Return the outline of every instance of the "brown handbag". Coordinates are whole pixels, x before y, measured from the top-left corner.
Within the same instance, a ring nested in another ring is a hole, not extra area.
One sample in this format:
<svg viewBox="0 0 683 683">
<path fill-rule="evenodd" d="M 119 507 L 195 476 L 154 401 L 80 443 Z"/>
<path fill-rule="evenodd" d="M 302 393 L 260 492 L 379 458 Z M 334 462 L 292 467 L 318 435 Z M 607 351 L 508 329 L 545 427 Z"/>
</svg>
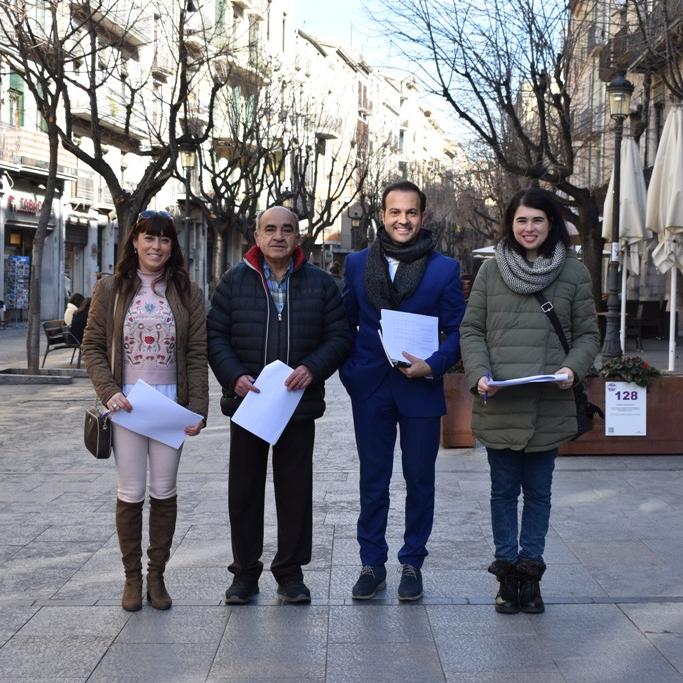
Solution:
<svg viewBox="0 0 683 683">
<path fill-rule="evenodd" d="M 106 410 L 102 412 L 99 407 L 96 405 L 85 410 L 84 435 L 84 443 L 87 450 L 97 459 L 106 459 L 110 457 L 113 444 L 113 431 L 111 422 L 109 418 L 110 412 Z M 113 375 L 114 363 L 114 354 L 115 344 L 113 335 L 112 344 L 112 358 L 111 362 Z M 118 298 L 118 291 L 115 298 L 114 311 L 114 321 Z"/>
</svg>

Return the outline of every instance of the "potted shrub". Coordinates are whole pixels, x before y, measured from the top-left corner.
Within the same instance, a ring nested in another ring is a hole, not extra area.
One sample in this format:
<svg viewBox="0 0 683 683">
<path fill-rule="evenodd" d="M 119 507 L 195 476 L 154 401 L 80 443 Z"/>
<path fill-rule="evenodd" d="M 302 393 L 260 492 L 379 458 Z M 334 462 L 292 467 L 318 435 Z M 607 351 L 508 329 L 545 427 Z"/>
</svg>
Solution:
<svg viewBox="0 0 683 683">
<path fill-rule="evenodd" d="M 683 376 L 663 374 L 638 356 L 625 356 L 607 359 L 595 376 L 587 377 L 585 383 L 589 400 L 604 410 L 605 402 L 605 383 L 611 381 L 633 382 L 647 389 L 646 436 L 605 436 L 605 423 L 600 417 L 594 420 L 593 429 L 576 440 L 562 446 L 559 452 L 563 455 L 580 455 L 603 454 L 607 455 L 646 454 L 683 454 L 683 439 L 678 424 L 678 401 L 683 393 Z"/>
</svg>

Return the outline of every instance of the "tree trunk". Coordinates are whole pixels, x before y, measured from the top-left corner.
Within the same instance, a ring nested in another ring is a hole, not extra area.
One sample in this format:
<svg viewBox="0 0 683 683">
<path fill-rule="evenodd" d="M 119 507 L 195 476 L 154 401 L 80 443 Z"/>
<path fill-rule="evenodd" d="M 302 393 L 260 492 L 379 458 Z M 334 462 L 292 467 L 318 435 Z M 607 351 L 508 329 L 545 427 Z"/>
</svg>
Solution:
<svg viewBox="0 0 683 683">
<path fill-rule="evenodd" d="M 31 374 L 37 374 L 39 370 L 41 323 L 41 275 L 45 242 L 47 234 L 47 228 L 51 213 L 53 200 L 55 195 L 59 142 L 59 138 L 56 130 L 49 130 L 49 156 L 48 177 L 46 183 L 45 195 L 33 243 L 31 262 L 27 338 L 26 337 L 27 366 Z"/>
<path fill-rule="evenodd" d="M 593 196 L 592 195 L 579 205 L 578 210 L 580 223 L 577 227 L 581 236 L 582 259 L 591 274 L 594 300 L 597 308 L 601 305 L 602 299 L 602 246 L 601 225 L 599 221 L 600 212 Z"/>
</svg>

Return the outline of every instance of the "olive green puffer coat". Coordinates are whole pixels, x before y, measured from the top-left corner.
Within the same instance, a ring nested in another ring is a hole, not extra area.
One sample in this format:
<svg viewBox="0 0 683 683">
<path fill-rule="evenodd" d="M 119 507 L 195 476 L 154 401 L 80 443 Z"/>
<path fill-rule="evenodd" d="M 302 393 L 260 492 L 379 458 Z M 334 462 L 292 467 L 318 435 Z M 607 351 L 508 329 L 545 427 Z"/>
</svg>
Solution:
<svg viewBox="0 0 683 683">
<path fill-rule="evenodd" d="M 494 258 L 484 263 L 475 280 L 461 327 L 461 349 L 468 386 L 476 393 L 473 404 L 472 431 L 483 444 L 494 449 L 508 449 L 540 452 L 555 448 L 576 435 L 576 415 L 573 391 L 560 389 L 555 383 L 541 383 L 502 388 L 485 404 L 476 391 L 478 380 L 489 372 L 493 379 L 501 380 L 532 375 L 553 373 L 565 366 L 573 370 L 578 381 L 582 379 L 592 364 L 599 350 L 599 335 L 589 272 L 571 251 L 558 277 L 543 293 L 553 304 L 570 347 L 570 354 L 565 353 L 551 322 L 534 296 L 514 293 L 502 280 Z"/>
</svg>

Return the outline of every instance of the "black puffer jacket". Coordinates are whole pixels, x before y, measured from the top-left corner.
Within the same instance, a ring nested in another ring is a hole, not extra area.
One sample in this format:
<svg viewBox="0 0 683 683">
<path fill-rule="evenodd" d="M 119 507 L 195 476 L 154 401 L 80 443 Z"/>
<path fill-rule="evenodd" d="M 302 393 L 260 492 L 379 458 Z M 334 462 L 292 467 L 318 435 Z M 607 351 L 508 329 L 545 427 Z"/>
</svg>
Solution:
<svg viewBox="0 0 683 683">
<path fill-rule="evenodd" d="M 246 374 L 256 377 L 265 365 L 277 359 L 294 368 L 302 364 L 310 370 L 314 378 L 294 413 L 293 419 L 316 419 L 324 413 L 324 382 L 346 359 L 351 347 L 351 333 L 338 287 L 330 275 L 308 263 L 302 250 L 298 247 L 294 254 L 294 268 L 288 283 L 287 302 L 280 316 L 269 293 L 262 269 L 262 256 L 258 247 L 252 247 L 245 255 L 244 260 L 224 274 L 213 295 L 207 321 L 209 360 L 210 366 L 223 388 L 221 407 L 224 414 L 232 416 L 242 400 L 233 393 L 236 379 Z"/>
</svg>

